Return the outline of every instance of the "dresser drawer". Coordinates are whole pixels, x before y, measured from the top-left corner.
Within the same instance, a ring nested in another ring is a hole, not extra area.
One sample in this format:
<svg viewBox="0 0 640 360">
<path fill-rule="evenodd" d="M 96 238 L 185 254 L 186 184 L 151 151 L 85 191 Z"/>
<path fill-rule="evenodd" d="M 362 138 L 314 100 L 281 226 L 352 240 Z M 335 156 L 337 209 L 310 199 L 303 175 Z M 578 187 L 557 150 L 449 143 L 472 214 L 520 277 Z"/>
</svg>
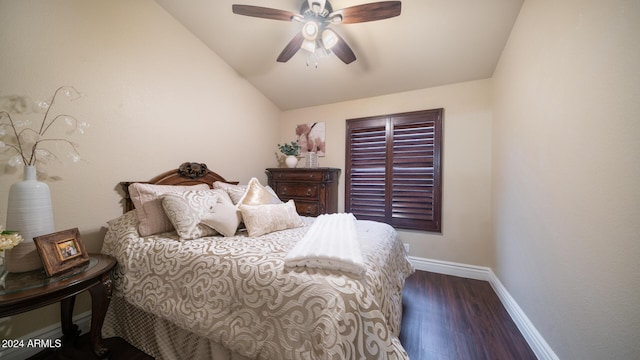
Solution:
<svg viewBox="0 0 640 360">
<path fill-rule="evenodd" d="M 299 198 L 318 199 L 318 185 L 314 184 L 292 183 L 278 183 L 277 186 L 276 192 L 279 197 L 295 198 Z"/>
<path fill-rule="evenodd" d="M 296 210 L 300 216 L 305 216 L 315 217 L 321 214 L 318 202 L 314 202 L 298 201 L 294 200 L 296 208 Z"/>
<path fill-rule="evenodd" d="M 301 171 L 299 172 L 287 172 L 285 173 L 281 172 L 273 174 L 275 180 L 300 181 L 322 181 L 329 180 L 324 178 L 326 173 L 322 171 Z"/>
</svg>

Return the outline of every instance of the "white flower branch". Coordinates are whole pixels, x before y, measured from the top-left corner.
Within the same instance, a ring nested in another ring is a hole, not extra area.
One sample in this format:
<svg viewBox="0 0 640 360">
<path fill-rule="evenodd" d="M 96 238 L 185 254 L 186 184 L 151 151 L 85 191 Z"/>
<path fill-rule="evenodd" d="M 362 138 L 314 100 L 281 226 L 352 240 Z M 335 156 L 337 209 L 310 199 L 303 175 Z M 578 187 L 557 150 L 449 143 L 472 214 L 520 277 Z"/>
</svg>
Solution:
<svg viewBox="0 0 640 360">
<path fill-rule="evenodd" d="M 20 160 L 16 159 L 15 162 L 21 162 L 26 165 L 34 165 L 39 161 L 38 154 L 41 154 L 44 159 L 51 158 L 56 158 L 52 152 L 46 149 L 38 148 L 43 142 L 65 142 L 70 146 L 73 152 L 72 156 L 75 162 L 79 157 L 79 153 L 76 144 L 64 138 L 45 138 L 46 133 L 62 118 L 72 129 L 66 133 L 71 134 L 77 131 L 83 134 L 85 129 L 88 125 L 86 122 L 80 122 L 73 116 L 65 114 L 59 114 L 48 121 L 51 109 L 52 109 L 59 94 L 61 93 L 70 98 L 71 101 L 78 99 L 82 95 L 72 86 L 63 86 L 56 89 L 50 103 L 42 102 L 37 105 L 41 108 L 47 108 L 38 131 L 32 128 L 28 127 L 18 131 L 22 124 L 15 122 L 7 111 L 0 111 L 0 138 L 6 134 L 1 127 L 10 127 L 14 137 L 15 144 L 10 144 L 0 141 L 0 148 L 6 148 L 14 150 L 18 153 Z M 8 123 L 1 123 L 6 119 Z M 31 152 L 26 152 L 28 148 Z M 9 164 L 12 165 L 11 159 Z"/>
</svg>

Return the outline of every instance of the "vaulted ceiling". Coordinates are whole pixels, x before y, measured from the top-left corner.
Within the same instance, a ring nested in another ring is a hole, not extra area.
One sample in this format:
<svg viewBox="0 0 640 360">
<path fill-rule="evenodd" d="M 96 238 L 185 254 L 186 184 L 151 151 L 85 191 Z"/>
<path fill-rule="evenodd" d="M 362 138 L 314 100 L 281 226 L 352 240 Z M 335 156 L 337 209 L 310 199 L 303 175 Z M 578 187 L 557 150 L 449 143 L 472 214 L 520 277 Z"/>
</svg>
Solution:
<svg viewBox="0 0 640 360">
<path fill-rule="evenodd" d="M 256 5 L 298 13 L 303 0 L 155 0 L 168 12 L 225 61 L 241 76 L 251 83 L 282 110 L 287 110 L 431 87 L 491 77 L 520 10 L 523 0 L 403 0 L 399 17 L 364 23 L 330 25 L 354 50 L 357 60 L 347 66 L 333 55 L 319 58 L 317 66 L 312 61 L 308 66 L 304 51 L 300 51 L 285 63 L 276 62 L 277 56 L 302 27 L 301 23 L 242 16 L 232 13 L 232 4 Z M 331 4 L 335 10 L 378 0 L 332 0 Z"/>
</svg>

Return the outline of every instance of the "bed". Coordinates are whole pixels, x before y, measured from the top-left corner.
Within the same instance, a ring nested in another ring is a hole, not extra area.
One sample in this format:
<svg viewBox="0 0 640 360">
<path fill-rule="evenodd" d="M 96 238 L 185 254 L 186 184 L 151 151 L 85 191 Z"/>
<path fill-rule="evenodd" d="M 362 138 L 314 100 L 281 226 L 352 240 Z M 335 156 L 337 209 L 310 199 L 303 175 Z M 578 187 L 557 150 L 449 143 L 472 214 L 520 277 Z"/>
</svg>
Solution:
<svg viewBox="0 0 640 360">
<path fill-rule="evenodd" d="M 138 348 L 159 359 L 409 359 L 398 338 L 402 320 L 402 290 L 405 280 L 413 271 L 395 230 L 386 224 L 356 220 L 350 222 L 362 256 L 362 273 L 307 266 L 290 266 L 285 259 L 305 241 L 309 241 L 310 229 L 318 229 L 322 219 L 293 216 L 296 225 L 256 235 L 251 214 L 245 209 L 281 209 L 287 204 L 243 205 L 251 193 L 254 198 L 271 196 L 253 181 L 244 187 L 228 181 L 202 164 L 185 162 L 177 169 L 166 172 L 146 182 L 122 182 L 126 213 L 109 221 L 102 252 L 113 256 L 119 261 L 113 276 L 114 291 L 103 330 L 104 336 L 119 336 Z M 149 235 L 140 226 L 151 218 L 140 219 L 141 204 L 129 190 L 137 186 L 177 189 L 160 199 L 173 199 L 188 193 L 209 194 L 217 190 L 217 204 L 221 204 L 221 193 L 243 195 L 234 208 L 242 208 L 246 227 L 225 235 L 197 232 L 185 241 L 182 223 L 177 222 L 174 229 Z M 184 190 L 185 186 L 202 186 L 207 185 L 206 190 Z"/>
</svg>

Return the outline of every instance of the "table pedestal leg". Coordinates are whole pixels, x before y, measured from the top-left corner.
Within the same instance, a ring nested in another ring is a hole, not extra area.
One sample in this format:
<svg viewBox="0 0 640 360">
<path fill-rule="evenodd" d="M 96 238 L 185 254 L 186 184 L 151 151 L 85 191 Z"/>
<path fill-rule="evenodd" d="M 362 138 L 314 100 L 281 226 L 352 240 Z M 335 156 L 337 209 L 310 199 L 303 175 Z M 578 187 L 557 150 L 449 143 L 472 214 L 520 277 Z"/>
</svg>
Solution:
<svg viewBox="0 0 640 360">
<path fill-rule="evenodd" d="M 105 273 L 101 278 L 99 283 L 87 290 L 90 292 L 92 303 L 92 311 L 90 337 L 91 345 L 94 352 L 99 358 L 104 358 L 109 354 L 109 350 L 104 346 L 101 331 L 105 316 L 111 299 L 112 291 L 112 283 L 109 273 Z"/>
<path fill-rule="evenodd" d="M 75 296 L 70 296 L 70 297 L 63 299 L 60 304 L 61 306 L 61 324 L 63 335 L 63 341 L 66 343 L 75 343 L 80 333 L 79 329 L 77 325 L 73 324 L 72 320 L 73 310 L 75 302 Z"/>
</svg>

